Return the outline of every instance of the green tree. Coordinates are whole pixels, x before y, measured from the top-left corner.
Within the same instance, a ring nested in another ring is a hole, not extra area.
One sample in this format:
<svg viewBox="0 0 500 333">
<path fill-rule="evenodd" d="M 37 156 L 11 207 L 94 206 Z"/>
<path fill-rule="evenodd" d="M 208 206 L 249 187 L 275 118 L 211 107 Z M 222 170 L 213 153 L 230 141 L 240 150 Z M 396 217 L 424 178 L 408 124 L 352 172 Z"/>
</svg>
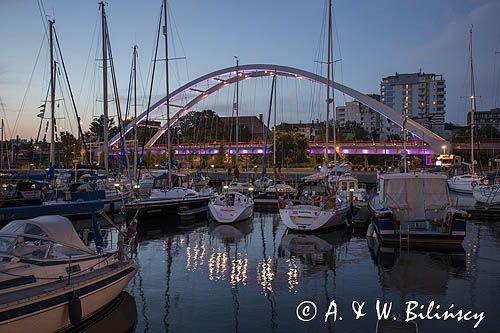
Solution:
<svg viewBox="0 0 500 333">
<path fill-rule="evenodd" d="M 304 163 L 308 161 L 308 153 L 307 155 L 308 142 L 306 138 L 302 133 L 298 132 L 292 132 L 289 131 L 285 132 L 278 132 L 277 135 L 276 142 L 277 152 L 276 156 L 278 165 L 287 165 L 293 164 Z"/>
<path fill-rule="evenodd" d="M 210 110 L 204 110 L 200 112 L 194 111 L 188 113 L 179 120 L 179 131 L 178 129 L 179 138 L 182 143 L 205 142 L 212 142 L 221 140 L 224 136 L 224 126 L 222 121 L 214 111 Z"/>
<path fill-rule="evenodd" d="M 90 123 L 89 128 L 89 132 L 93 141 L 102 141 L 104 136 L 104 115 L 101 115 L 101 116 L 95 119 Z M 116 126 L 113 118 L 110 118 L 108 124 L 108 128 L 109 138 L 111 138 L 116 135 L 119 131 L 119 130 L 118 126 Z"/>
<path fill-rule="evenodd" d="M 79 156 L 78 141 L 72 133 L 66 132 L 61 132 L 59 135 L 59 143 L 60 141 L 59 149 L 62 150 L 61 162 L 65 164 L 71 164 L 73 159 Z"/>
</svg>

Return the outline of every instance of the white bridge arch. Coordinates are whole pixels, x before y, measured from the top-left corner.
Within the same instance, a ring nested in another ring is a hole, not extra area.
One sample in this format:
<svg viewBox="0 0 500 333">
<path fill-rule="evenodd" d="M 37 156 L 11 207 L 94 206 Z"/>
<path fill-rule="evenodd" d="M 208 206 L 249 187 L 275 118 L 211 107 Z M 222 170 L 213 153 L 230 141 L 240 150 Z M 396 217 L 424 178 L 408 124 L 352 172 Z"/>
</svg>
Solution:
<svg viewBox="0 0 500 333">
<path fill-rule="evenodd" d="M 188 92 L 195 92 L 199 94 L 184 105 L 180 106 L 170 104 L 171 109 L 173 106 L 179 110 L 170 118 L 170 124 L 165 123 L 146 144 L 147 148 L 151 147 L 166 131 L 168 127 L 173 125 L 182 117 L 186 114 L 199 102 L 211 94 L 225 87 L 244 79 L 276 75 L 308 80 L 326 85 L 327 83 L 327 78 L 321 76 L 307 71 L 291 67 L 271 64 L 250 64 L 246 65 L 236 66 L 215 71 L 200 77 L 182 86 L 171 93 L 168 99 L 166 96 L 158 101 L 150 107 L 149 112 L 150 117 L 169 101 L 173 100 Z M 395 123 L 402 127 L 403 121 L 401 114 L 392 108 L 360 92 L 341 84 L 332 82 L 332 86 L 337 90 L 346 94 L 374 110 Z M 407 130 L 424 141 L 428 143 L 431 149 L 436 152 L 441 150 L 450 151 L 450 143 L 440 136 L 413 120 L 408 119 L 406 126 Z M 145 121 L 149 110 L 146 110 L 125 127 L 125 133 L 127 133 L 138 124 Z M 196 87 L 210 81 L 216 82 L 214 85 L 205 90 Z M 110 146 L 118 142 L 120 138 L 120 134 L 118 134 L 109 141 Z M 235 76 L 237 71 L 240 76 Z M 230 78 L 226 76 L 233 74 Z"/>
</svg>

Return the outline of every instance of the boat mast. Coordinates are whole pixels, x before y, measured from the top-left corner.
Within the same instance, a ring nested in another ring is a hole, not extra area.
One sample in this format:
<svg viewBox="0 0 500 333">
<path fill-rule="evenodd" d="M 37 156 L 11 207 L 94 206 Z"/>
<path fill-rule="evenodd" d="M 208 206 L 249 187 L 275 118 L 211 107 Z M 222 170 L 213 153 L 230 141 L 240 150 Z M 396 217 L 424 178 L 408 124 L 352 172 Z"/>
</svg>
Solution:
<svg viewBox="0 0 500 333">
<path fill-rule="evenodd" d="M 328 155 L 329 147 L 329 132 L 330 110 L 330 101 L 331 103 L 330 94 L 331 77 L 332 57 L 332 2 L 333 1 L 329 0 L 328 19 L 328 47 L 327 54 L 328 52 L 327 67 L 327 88 L 326 109 L 326 113 L 325 136 L 325 141 L 326 141 L 325 145 L 326 149 L 325 154 L 325 162 L 328 166 L 329 159 Z"/>
<path fill-rule="evenodd" d="M 276 124 L 277 104 L 277 98 L 276 100 L 277 94 L 276 83 L 275 81 L 274 92 L 274 98 L 275 102 L 274 107 L 274 115 L 273 134 L 273 166 L 276 167 Z M 276 72 L 275 70 L 274 76 L 276 77 Z"/>
<path fill-rule="evenodd" d="M 136 121 L 137 117 L 137 82 L 136 72 L 137 50 L 137 45 L 134 45 L 133 50 L 133 69 L 134 91 L 134 121 Z M 134 130 L 134 165 L 133 170 L 134 180 L 136 177 L 137 173 L 136 171 L 138 159 L 138 149 L 137 145 L 138 141 L 137 130 L 137 125 Z"/>
<path fill-rule="evenodd" d="M 472 174 L 475 174 L 474 153 L 474 139 L 475 121 L 474 116 L 475 118 L 475 86 L 474 82 L 473 63 L 472 39 L 472 25 L 470 31 L 470 60 L 471 82 L 471 97 L 470 95 L 471 103 L 471 115 L 470 120 L 471 142 L 471 170 Z"/>
<path fill-rule="evenodd" d="M 54 49 L 54 26 L 55 20 L 49 20 L 50 40 L 50 66 L 51 74 L 50 78 L 51 108 L 51 130 L 50 134 L 51 134 L 50 154 L 49 167 L 53 167 L 55 164 L 55 127 L 54 129 L 55 123 L 55 91 L 56 87 L 55 82 L 55 72 Z"/>
<path fill-rule="evenodd" d="M 104 2 L 99 2 L 101 9 L 102 36 L 102 70 L 103 92 L 103 113 L 104 117 L 103 122 L 103 142 L 104 162 L 105 172 L 107 176 L 109 172 L 109 148 L 108 144 L 109 138 L 108 128 L 109 124 L 108 103 L 107 72 L 107 39 L 106 32 L 107 30 L 106 25 L 105 6 Z"/>
<path fill-rule="evenodd" d="M 166 132 L 167 140 L 168 162 L 168 183 L 170 189 L 172 186 L 172 179 L 171 175 L 172 169 L 171 148 L 170 127 L 170 106 L 169 75 L 169 68 L 168 45 L 168 35 L 167 31 L 168 27 L 167 5 L 167 1 L 163 0 L 164 24 L 163 33 L 165 41 L 165 49 L 166 83 L 166 90 L 167 100 L 166 104 L 167 112 L 167 128 Z"/>
<path fill-rule="evenodd" d="M 236 113 L 236 134 L 235 132 L 236 140 L 235 161 L 235 167 L 238 167 L 238 160 L 239 140 L 239 60 L 235 55 L 236 63 L 236 102 L 234 106 Z"/>
</svg>

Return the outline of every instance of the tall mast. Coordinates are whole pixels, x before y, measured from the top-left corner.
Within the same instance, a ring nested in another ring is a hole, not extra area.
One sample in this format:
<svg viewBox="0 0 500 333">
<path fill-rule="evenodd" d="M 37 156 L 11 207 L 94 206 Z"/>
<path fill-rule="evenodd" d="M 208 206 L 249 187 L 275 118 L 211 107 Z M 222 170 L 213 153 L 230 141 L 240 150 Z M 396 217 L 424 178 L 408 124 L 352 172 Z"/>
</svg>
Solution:
<svg viewBox="0 0 500 333">
<path fill-rule="evenodd" d="M 3 169 L 3 156 L 4 156 L 3 152 L 4 142 L 4 120 L 2 117 L 1 122 L 1 134 L 0 151 L 0 169 Z"/>
<path fill-rule="evenodd" d="M 277 91 L 276 87 L 276 83 L 275 81 L 274 94 L 274 102 L 275 100 L 274 108 L 274 115 L 273 134 L 273 166 L 276 167 L 276 120 L 277 102 L 276 95 L 277 95 L 276 91 Z M 275 78 L 276 76 L 276 70 L 275 72 Z"/>
<path fill-rule="evenodd" d="M 235 55 L 236 61 L 236 103 L 234 107 L 235 107 L 236 115 L 236 143 L 235 160 L 236 168 L 238 165 L 238 160 L 239 140 L 239 60 Z"/>
<path fill-rule="evenodd" d="M 171 149 L 170 126 L 170 102 L 169 97 L 170 99 L 169 82 L 169 67 L 168 44 L 168 35 L 167 31 L 168 27 L 167 5 L 167 1 L 163 0 L 164 24 L 163 33 L 165 41 L 165 53 L 166 75 L 166 89 L 167 101 L 166 105 L 167 109 L 167 128 L 166 132 L 167 138 L 168 163 L 168 183 L 170 189 L 172 186 L 172 180 L 171 176 L 172 168 Z"/>
<path fill-rule="evenodd" d="M 471 140 L 471 170 L 472 174 L 475 174 L 474 153 L 474 141 L 475 119 L 474 120 L 475 113 L 475 86 L 474 82 L 473 61 L 473 55 L 472 38 L 473 34 L 472 27 L 471 25 L 470 32 L 470 60 L 471 82 L 471 97 L 470 95 L 471 103 L 471 116 L 470 120 Z"/>
<path fill-rule="evenodd" d="M 108 147 L 109 135 L 108 130 L 109 125 L 108 102 L 108 90 L 107 85 L 108 81 L 107 76 L 107 56 L 107 37 L 106 32 L 107 30 L 106 25 L 105 6 L 104 2 L 99 2 L 101 9 L 102 36 L 102 70 L 103 92 L 103 113 L 104 117 L 103 122 L 103 141 L 104 163 L 105 171 L 107 175 L 109 172 L 109 145 Z"/>
<path fill-rule="evenodd" d="M 329 141 L 329 129 L 330 107 L 330 89 L 331 79 L 330 74 L 331 76 L 332 56 L 332 12 L 331 10 L 332 6 L 332 2 L 333 1 L 329 0 L 328 19 L 328 48 L 327 53 L 328 51 L 327 68 L 327 91 L 326 108 L 326 112 L 325 137 L 325 141 L 326 141 L 325 145 L 326 149 L 325 154 L 325 163 L 328 164 L 329 158 L 328 159 Z"/>
<path fill-rule="evenodd" d="M 133 52 L 133 70 L 134 92 L 134 121 L 136 121 L 137 117 L 137 81 L 136 72 L 137 50 L 137 45 L 134 45 Z M 137 131 L 137 125 L 134 130 L 134 165 L 133 170 L 134 180 L 136 177 L 136 171 L 138 159 L 137 144 L 138 140 Z"/>
<path fill-rule="evenodd" d="M 49 166 L 55 166 L 55 127 L 54 129 L 55 123 L 55 91 L 56 87 L 55 82 L 55 72 L 54 49 L 54 32 L 53 34 L 55 20 L 49 20 L 50 40 L 50 67 L 51 73 L 50 82 L 51 104 L 51 125 L 50 123 L 51 130 L 50 134 L 51 136 L 50 153 L 50 157 Z"/>
</svg>

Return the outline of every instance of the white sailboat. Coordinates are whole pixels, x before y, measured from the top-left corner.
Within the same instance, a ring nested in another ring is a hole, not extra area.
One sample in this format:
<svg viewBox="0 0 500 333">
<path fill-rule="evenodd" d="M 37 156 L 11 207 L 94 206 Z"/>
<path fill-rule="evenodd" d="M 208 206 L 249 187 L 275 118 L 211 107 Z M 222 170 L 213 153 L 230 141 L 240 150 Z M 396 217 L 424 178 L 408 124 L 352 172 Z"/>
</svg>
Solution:
<svg viewBox="0 0 500 333">
<path fill-rule="evenodd" d="M 236 190 L 240 186 L 244 191 L 240 192 L 229 189 L 230 184 L 227 188 L 228 192 L 224 192 L 210 201 L 208 205 L 210 215 L 216 222 L 223 223 L 232 223 L 246 219 L 247 219 L 253 216 L 254 201 L 250 194 L 253 192 L 253 186 L 248 183 L 240 183 L 236 178 L 236 183 L 232 185 Z M 238 103 L 239 98 L 238 83 L 238 79 L 236 82 L 236 101 L 235 105 L 236 109 L 236 162 L 235 172 L 238 167 L 239 120 Z M 236 58 L 236 77 L 238 77 L 238 72 L 239 60 Z"/>
<path fill-rule="evenodd" d="M 500 205 L 500 183 L 495 183 L 496 176 L 491 185 L 490 180 L 484 179 L 476 185 L 473 189 L 472 193 L 474 198 L 478 203 L 490 206 L 491 205 Z"/>
<path fill-rule="evenodd" d="M 470 126 L 471 136 L 470 140 L 471 150 L 471 162 L 470 173 L 466 174 L 453 176 L 447 180 L 448 184 L 450 190 L 461 193 L 472 194 L 474 186 L 479 183 L 482 177 L 476 173 L 475 164 L 476 162 L 474 158 L 474 143 L 475 121 L 475 116 L 476 102 L 474 77 L 473 64 L 473 60 L 472 53 L 473 55 L 472 40 L 472 27 L 470 30 L 470 59 L 471 81 L 471 94 L 470 98 L 471 102 L 471 109 Z"/>
<path fill-rule="evenodd" d="M 253 210 L 254 202 L 252 198 L 238 192 L 226 192 L 219 195 L 210 201 L 208 205 L 209 209 L 209 213 L 212 219 L 219 223 L 233 223 L 251 218 L 253 215 Z"/>
<path fill-rule="evenodd" d="M 328 37 L 327 86 L 326 115 L 326 141 L 325 164 L 319 172 L 306 178 L 306 183 L 299 191 L 300 199 L 299 204 L 295 204 L 291 201 L 287 202 L 283 199 L 279 200 L 278 205 L 281 218 L 284 224 L 292 230 L 311 231 L 344 226 L 346 218 L 349 212 L 350 208 L 349 200 L 345 195 L 338 191 L 338 184 L 334 182 L 330 184 L 329 179 L 330 173 L 328 169 L 328 154 L 329 144 L 328 140 L 330 104 L 332 100 L 330 96 L 331 83 L 333 83 L 332 66 L 333 62 L 332 27 L 332 0 L 329 1 L 328 22 Z M 336 153 L 334 153 L 334 160 L 336 163 Z"/>
</svg>

